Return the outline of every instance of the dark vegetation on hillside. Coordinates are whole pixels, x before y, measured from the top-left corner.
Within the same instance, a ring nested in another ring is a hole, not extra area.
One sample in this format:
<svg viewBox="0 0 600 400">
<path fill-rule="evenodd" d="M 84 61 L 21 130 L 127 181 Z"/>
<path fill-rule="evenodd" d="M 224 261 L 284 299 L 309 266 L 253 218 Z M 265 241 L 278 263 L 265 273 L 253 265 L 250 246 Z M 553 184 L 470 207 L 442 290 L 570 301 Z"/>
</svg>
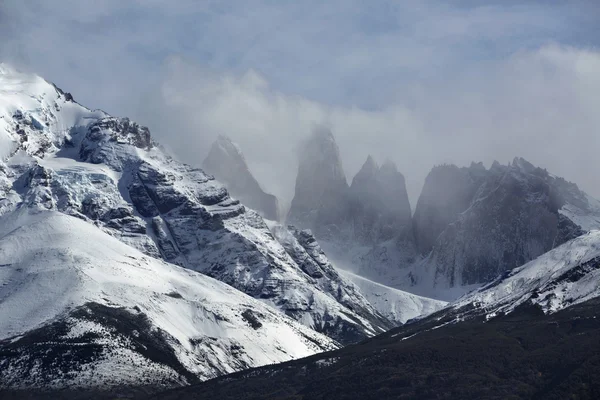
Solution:
<svg viewBox="0 0 600 400">
<path fill-rule="evenodd" d="M 250 399 L 299 400 L 394 399 L 599 399 L 600 393 L 600 299 L 595 299 L 547 316 L 534 306 L 522 306 L 514 312 L 485 322 L 480 318 L 430 329 L 455 319 L 455 315 L 439 313 L 355 345 L 292 362 L 245 371 L 196 385 L 155 394 L 150 398 L 172 400 L 197 399 L 239 400 Z M 130 398 L 137 392 L 140 399 L 149 398 L 148 388 L 122 388 L 111 392 L 80 392 L 65 390 L 51 393 L 13 392 L 0 392 L 0 398 L 23 399 Z"/>
<path fill-rule="evenodd" d="M 339 350 L 284 364 L 242 372 L 194 386 L 159 394 L 156 399 L 278 399 L 282 400 L 319 399 L 577 399 L 600 399 L 600 323 L 599 312 L 600 300 L 592 300 L 548 316 L 532 306 L 523 306 L 513 313 L 483 323 L 481 319 L 446 325 L 440 328 L 419 333 L 413 337 L 402 340 L 419 329 L 427 329 L 434 325 L 435 317 L 429 318 L 415 325 L 404 327 L 356 345 Z"/>
</svg>

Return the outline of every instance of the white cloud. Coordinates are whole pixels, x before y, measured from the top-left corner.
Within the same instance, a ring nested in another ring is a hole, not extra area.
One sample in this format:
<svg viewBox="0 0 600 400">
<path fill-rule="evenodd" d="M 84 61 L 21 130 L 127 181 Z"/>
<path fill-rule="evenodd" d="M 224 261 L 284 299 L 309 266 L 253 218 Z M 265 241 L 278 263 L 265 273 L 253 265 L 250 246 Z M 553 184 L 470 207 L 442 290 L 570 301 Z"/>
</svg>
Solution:
<svg viewBox="0 0 600 400">
<path fill-rule="evenodd" d="M 0 2 L 0 57 L 43 75 L 73 93 L 82 104 L 133 117 L 150 126 L 156 136 L 186 160 L 198 164 L 216 133 L 227 133 L 240 143 L 258 176 L 268 188 L 289 199 L 294 181 L 295 147 L 316 122 L 330 125 L 338 138 L 349 180 L 369 153 L 381 160 L 386 157 L 395 160 L 408 179 L 413 203 L 423 179 L 433 164 L 444 162 L 467 164 L 472 160 L 507 162 L 518 154 L 576 182 L 600 198 L 598 147 L 599 52 L 595 49 L 582 49 L 582 43 L 598 44 L 598 5 L 594 2 L 569 3 L 536 1 L 493 1 L 484 6 L 469 0 L 449 2 L 431 0 L 377 1 L 348 0 L 284 2 L 260 0 L 228 1 L 97 0 L 93 6 L 78 0 L 4 0 Z"/>
<path fill-rule="evenodd" d="M 600 90 L 600 52 L 552 45 L 532 51 L 519 52 L 503 60 L 459 74 L 452 83 L 442 87 L 421 86 L 401 102 L 376 110 L 327 105 L 296 96 L 288 96 L 271 88 L 265 78 L 253 71 L 240 75 L 215 73 L 177 58 L 169 62 L 156 108 L 167 111 L 156 130 L 168 133 L 162 140 L 170 144 L 176 153 L 189 162 L 199 162 L 215 136 L 222 133 L 229 135 L 240 144 L 259 179 L 271 190 L 289 200 L 293 192 L 296 146 L 311 130 L 314 124 L 328 124 L 338 139 L 349 180 L 370 153 L 380 160 L 389 158 L 396 162 L 407 177 L 414 202 L 425 175 L 434 164 L 450 161 L 464 166 L 472 161 L 491 162 L 495 159 L 505 163 L 520 156 L 578 183 L 592 194 L 600 195 L 598 176 L 600 161 L 596 154 L 600 146 L 600 114 L 596 112 Z"/>
</svg>

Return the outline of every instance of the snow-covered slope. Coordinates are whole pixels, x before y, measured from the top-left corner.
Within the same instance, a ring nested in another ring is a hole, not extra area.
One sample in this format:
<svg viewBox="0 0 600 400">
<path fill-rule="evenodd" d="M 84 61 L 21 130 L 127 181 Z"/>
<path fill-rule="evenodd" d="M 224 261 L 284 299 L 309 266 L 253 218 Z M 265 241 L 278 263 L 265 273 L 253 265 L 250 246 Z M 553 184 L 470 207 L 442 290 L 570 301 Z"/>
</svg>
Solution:
<svg viewBox="0 0 600 400">
<path fill-rule="evenodd" d="M 117 385 L 177 385 L 210 378 L 250 367 L 284 361 L 335 348 L 336 344 L 328 338 L 284 316 L 267 306 L 225 284 L 203 275 L 144 255 L 82 220 L 53 211 L 31 212 L 21 209 L 2 218 L 0 228 L 0 387 L 41 387 L 46 389 L 70 386 L 102 388 Z"/>
<path fill-rule="evenodd" d="M 376 282 L 372 281 L 348 271 L 339 270 L 340 274 L 355 284 L 374 307 L 381 313 L 389 319 L 401 324 L 405 323 L 409 320 L 424 315 L 431 314 L 445 307 L 448 303 L 444 301 L 437 300 L 415 295 L 410 293 L 389 287 Z"/>
<path fill-rule="evenodd" d="M 359 340 L 386 330 L 392 325 L 374 309 L 352 284 L 340 277 L 325 277 L 326 284 L 319 283 L 306 273 L 274 237 L 261 217 L 230 197 L 226 189 L 203 171 L 175 161 L 152 139 L 149 130 L 126 118 L 113 118 L 100 111 L 92 111 L 72 101 L 71 97 L 39 77 L 22 74 L 4 67 L 2 75 L 0 136 L 5 144 L 0 169 L 0 216 L 24 207 L 34 210 L 52 210 L 76 217 L 146 254 L 216 278 L 304 323 L 309 327 L 342 342 Z"/>
<path fill-rule="evenodd" d="M 13 153 L 18 148 L 24 149 L 28 154 L 42 156 L 46 151 L 56 150 L 74 128 L 87 125 L 89 122 L 107 116 L 103 111 L 91 111 L 72 101 L 72 97 L 36 75 L 20 73 L 6 64 L 0 64 L 0 158 L 4 159 Z"/>
<path fill-rule="evenodd" d="M 574 203 L 566 203 L 559 210 L 560 213 L 573 222 L 585 231 L 597 230 L 600 229 L 600 201 L 584 193 L 581 197 L 581 201 Z"/>
<path fill-rule="evenodd" d="M 578 303 L 584 302 L 592 298 L 600 296 L 600 231 L 594 230 L 563 245 L 512 271 L 504 276 L 455 302 L 452 307 L 456 309 L 475 307 L 479 312 L 484 312 L 490 317 L 502 313 L 509 313 L 521 304 L 528 302 L 540 306 L 544 312 L 554 312 Z"/>
</svg>

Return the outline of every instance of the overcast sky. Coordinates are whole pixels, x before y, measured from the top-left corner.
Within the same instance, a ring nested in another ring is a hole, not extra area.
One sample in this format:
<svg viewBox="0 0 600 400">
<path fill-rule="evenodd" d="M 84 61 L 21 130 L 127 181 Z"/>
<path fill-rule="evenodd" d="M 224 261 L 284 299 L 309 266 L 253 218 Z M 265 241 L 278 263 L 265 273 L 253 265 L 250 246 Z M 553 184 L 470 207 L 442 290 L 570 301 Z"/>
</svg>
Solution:
<svg viewBox="0 0 600 400">
<path fill-rule="evenodd" d="M 150 127 L 153 135 L 182 160 L 199 165 L 217 134 L 227 134 L 238 142 L 261 184 L 288 202 L 293 194 L 297 144 L 317 123 L 330 126 L 338 140 L 349 181 L 370 153 L 380 162 L 390 157 L 406 176 L 413 207 L 424 178 L 433 165 L 450 162 L 466 166 L 472 161 L 507 163 L 518 155 L 571 181 L 600 198 L 600 0 L 551 1 L 479 0 L 434 1 L 334 0 L 274 1 L 270 0 L 210 1 L 182 0 L 0 0 L 0 59 L 37 73 L 70 92 L 82 104 L 118 115 L 131 117 Z"/>
</svg>

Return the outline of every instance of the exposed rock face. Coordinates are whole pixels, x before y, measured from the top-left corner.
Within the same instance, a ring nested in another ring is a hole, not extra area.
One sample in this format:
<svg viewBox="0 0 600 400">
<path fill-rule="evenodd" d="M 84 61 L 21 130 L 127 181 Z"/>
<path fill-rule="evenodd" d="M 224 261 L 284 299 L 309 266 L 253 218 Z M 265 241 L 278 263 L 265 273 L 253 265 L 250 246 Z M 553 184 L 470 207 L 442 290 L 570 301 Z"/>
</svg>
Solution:
<svg viewBox="0 0 600 400">
<path fill-rule="evenodd" d="M 233 197 L 238 199 L 245 205 L 255 210 L 265 218 L 272 220 L 278 220 L 279 216 L 278 211 L 278 201 L 275 196 L 264 192 L 250 171 L 243 155 L 238 146 L 227 137 L 220 135 L 213 144 L 202 166 L 204 170 L 213 175 L 221 182 L 225 185 Z"/>
<path fill-rule="evenodd" d="M 315 284 L 325 291 L 334 295 L 337 301 L 360 315 L 367 313 L 371 313 L 370 308 L 360 309 L 361 305 L 356 303 L 355 299 L 363 296 L 354 285 L 348 286 L 332 265 L 315 238 L 309 230 L 299 230 L 291 225 L 286 228 L 280 225 L 276 225 L 271 228 L 274 235 L 283 246 L 292 259 L 299 265 L 303 272 L 312 278 Z M 344 333 L 349 341 L 358 341 L 364 334 L 352 327 L 344 327 Z M 377 324 L 388 325 L 389 321 L 377 314 Z M 326 333 L 330 328 L 327 328 Z"/>
<path fill-rule="evenodd" d="M 488 171 L 481 163 L 465 168 L 448 165 L 435 167 L 428 176 L 413 219 L 413 230 L 418 248 L 411 247 L 409 242 L 396 240 L 376 244 L 367 252 L 356 258 L 359 273 L 368 278 L 420 295 L 446 300 L 451 300 L 480 285 L 490 282 L 507 271 L 514 269 L 586 231 L 600 228 L 600 203 L 579 190 L 576 185 L 554 176 L 520 158 L 516 158 L 509 166 L 495 162 Z"/>
<path fill-rule="evenodd" d="M 295 189 L 295 195 L 288 216 L 288 222 L 299 227 L 311 229 L 319 239 L 329 239 L 347 235 L 347 229 L 350 223 L 349 216 L 348 186 L 343 169 L 338 147 L 331 131 L 324 128 L 318 128 L 305 144 L 300 155 L 299 166 Z"/>
<path fill-rule="evenodd" d="M 331 132 L 319 130 L 310 138 L 301 154 L 295 195 L 289 215 L 288 222 L 305 229 L 310 229 L 318 240 L 326 247 L 328 254 L 338 262 L 360 271 L 365 276 L 375 280 L 391 271 L 396 272 L 416 261 L 418 257 L 413 234 L 411 211 L 404 177 L 390 160 L 379 166 L 370 155 L 348 188 L 337 145 Z M 384 277 L 381 282 L 390 283 Z"/>
<path fill-rule="evenodd" d="M 379 168 L 370 155 L 364 165 L 354 178 L 350 190 L 350 196 L 352 207 L 351 212 L 353 219 L 354 236 L 360 243 L 371 244 L 389 240 L 401 234 L 408 240 L 412 240 L 411 223 L 411 211 L 404 177 L 397 169 L 394 163 L 387 161 Z"/>
<path fill-rule="evenodd" d="M 468 208 L 477 189 L 486 173 L 485 166 L 473 163 L 469 168 L 459 168 L 454 165 L 444 165 L 435 167 L 428 175 L 418 201 L 413 219 L 414 234 L 418 250 L 422 254 L 427 254 L 432 248 L 439 235 L 447 226 L 458 218 L 459 214 Z"/>
<path fill-rule="evenodd" d="M 7 78 L 0 75 L 0 196 L 0 217 L 21 212 L 40 213 L 51 212 L 72 216 L 142 252 L 151 259 L 160 259 L 211 276 L 297 320 L 311 329 L 328 334 L 338 342 L 347 343 L 369 337 L 388 329 L 393 324 L 378 313 L 350 282 L 334 274 L 325 274 L 320 279 L 310 274 L 299 259 L 295 260 L 273 235 L 261 216 L 230 197 L 225 187 L 203 171 L 175 161 L 157 144 L 153 142 L 149 130 L 125 118 L 114 118 L 102 112 L 91 111 L 67 99 L 51 85 L 39 77 Z M 2 91 L 3 81 L 10 79 L 10 92 Z"/>
<path fill-rule="evenodd" d="M 361 169 L 354 178 L 351 187 L 347 185 L 338 148 L 332 133 L 327 130 L 320 129 L 315 132 L 307 142 L 301 154 L 295 194 L 288 218 L 289 222 L 300 227 L 311 229 L 318 239 L 343 245 L 357 245 L 369 246 L 401 237 L 413 243 L 411 227 L 411 210 L 403 176 L 391 161 L 387 161 L 379 167 L 370 155 Z"/>
<path fill-rule="evenodd" d="M 511 165 L 505 166 L 495 163 L 482 180 L 477 189 L 473 192 L 474 180 L 469 169 L 463 171 L 461 183 L 462 194 L 457 192 L 452 193 L 450 204 L 445 210 L 454 212 L 464 208 L 436 239 L 429 261 L 435 266 L 435 280 L 451 286 L 481 284 L 491 281 L 504 272 L 520 266 L 559 245 L 584 233 L 580 227 L 560 212 L 567 202 L 580 204 L 586 201 L 586 196 L 574 185 L 551 175 L 545 170 L 536 167 L 521 158 L 516 158 Z M 438 219 L 434 218 L 428 222 L 437 228 L 450 219 L 448 213 L 437 213 Z M 472 197 L 465 208 L 465 200 Z"/>
</svg>

